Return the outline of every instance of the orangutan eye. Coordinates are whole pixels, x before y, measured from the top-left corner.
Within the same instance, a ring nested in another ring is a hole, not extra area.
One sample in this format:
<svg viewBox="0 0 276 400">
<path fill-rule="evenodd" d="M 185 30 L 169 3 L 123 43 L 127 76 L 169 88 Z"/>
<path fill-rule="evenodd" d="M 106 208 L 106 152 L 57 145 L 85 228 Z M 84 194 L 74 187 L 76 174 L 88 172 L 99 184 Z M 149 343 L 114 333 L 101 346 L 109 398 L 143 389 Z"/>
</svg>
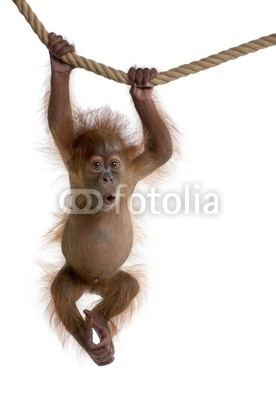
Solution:
<svg viewBox="0 0 276 400">
<path fill-rule="evenodd" d="M 111 162 L 111 168 L 113 169 L 117 169 L 121 166 L 120 165 L 119 161 L 115 160 Z"/>
<path fill-rule="evenodd" d="M 102 167 L 102 165 L 100 161 L 94 161 L 92 164 L 93 169 L 98 170 L 100 170 Z"/>
</svg>

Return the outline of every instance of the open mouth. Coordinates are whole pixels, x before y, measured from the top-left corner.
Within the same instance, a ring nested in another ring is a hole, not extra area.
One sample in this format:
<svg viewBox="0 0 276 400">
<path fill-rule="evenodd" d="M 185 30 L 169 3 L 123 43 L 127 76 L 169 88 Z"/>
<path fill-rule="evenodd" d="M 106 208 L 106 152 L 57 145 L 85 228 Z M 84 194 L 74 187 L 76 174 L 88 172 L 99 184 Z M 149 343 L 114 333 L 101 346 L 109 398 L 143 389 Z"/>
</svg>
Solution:
<svg viewBox="0 0 276 400">
<path fill-rule="evenodd" d="M 111 205 L 115 203 L 116 199 L 116 198 L 115 194 L 111 193 L 107 194 L 106 196 L 104 196 L 103 200 L 104 204 L 109 205 Z"/>
</svg>

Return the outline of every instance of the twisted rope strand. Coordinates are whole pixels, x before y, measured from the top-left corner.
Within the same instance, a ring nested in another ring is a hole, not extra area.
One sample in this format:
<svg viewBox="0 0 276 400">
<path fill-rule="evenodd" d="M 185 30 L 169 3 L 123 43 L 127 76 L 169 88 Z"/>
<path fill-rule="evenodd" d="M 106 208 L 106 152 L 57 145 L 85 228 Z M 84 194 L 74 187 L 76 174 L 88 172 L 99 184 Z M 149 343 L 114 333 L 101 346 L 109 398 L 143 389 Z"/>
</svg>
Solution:
<svg viewBox="0 0 276 400">
<path fill-rule="evenodd" d="M 219 65 L 228 61 L 234 60 L 242 56 L 276 45 L 276 34 L 272 34 L 236 47 L 234 47 L 203 59 L 179 66 L 163 72 L 158 73 L 157 77 L 153 80 L 149 86 L 155 86 L 165 84 L 178 79 Z M 70 53 L 65 56 L 60 57 L 63 61 L 76 67 L 82 68 L 119 83 L 129 84 L 128 76 L 125 72 L 105 65 L 78 55 L 75 53 Z M 12 0 L 16 5 L 20 11 L 44 45 L 48 46 L 48 33 L 43 24 L 38 19 L 36 15 L 32 10 L 28 3 L 24 0 Z"/>
</svg>

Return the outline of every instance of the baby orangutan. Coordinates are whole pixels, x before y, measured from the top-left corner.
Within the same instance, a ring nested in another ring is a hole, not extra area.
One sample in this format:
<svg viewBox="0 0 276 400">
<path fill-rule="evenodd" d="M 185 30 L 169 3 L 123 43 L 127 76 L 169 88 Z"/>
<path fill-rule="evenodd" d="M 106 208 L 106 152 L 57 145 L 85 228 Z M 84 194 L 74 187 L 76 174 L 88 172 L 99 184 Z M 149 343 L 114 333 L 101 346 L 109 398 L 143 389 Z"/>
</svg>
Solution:
<svg viewBox="0 0 276 400">
<path fill-rule="evenodd" d="M 123 123 L 118 117 L 109 111 L 104 112 L 93 120 L 80 113 L 74 118 L 70 103 L 69 80 L 73 67 L 63 62 L 57 57 L 75 51 L 74 47 L 60 36 L 50 33 L 48 46 L 51 64 L 51 88 L 48 112 L 48 123 L 56 145 L 67 168 L 72 192 L 83 193 L 87 190 L 92 200 L 87 209 L 83 195 L 75 196 L 76 207 L 68 216 L 62 229 L 61 248 L 66 261 L 51 283 L 51 293 L 54 312 L 62 324 L 98 366 L 110 364 L 114 359 L 114 349 L 112 338 L 118 330 L 113 318 L 123 315 L 131 306 L 140 289 L 137 279 L 129 273 L 121 269 L 131 252 L 133 241 L 133 230 L 131 218 L 127 203 L 138 181 L 146 177 L 169 160 L 172 154 L 172 142 L 169 130 L 164 118 L 160 116 L 152 98 L 153 89 L 144 87 L 158 74 L 155 69 L 130 68 L 128 75 L 131 86 L 130 93 L 143 126 L 143 142 L 137 145 L 124 138 Z M 76 306 L 77 300 L 87 291 L 99 295 L 102 300 L 91 310 L 84 310 L 84 319 Z M 92 327 L 97 333 L 100 340 L 98 344 L 93 343 Z M 124 189 L 123 195 L 117 193 L 122 184 Z M 92 211 L 100 204 L 100 209 L 96 212 Z"/>
</svg>

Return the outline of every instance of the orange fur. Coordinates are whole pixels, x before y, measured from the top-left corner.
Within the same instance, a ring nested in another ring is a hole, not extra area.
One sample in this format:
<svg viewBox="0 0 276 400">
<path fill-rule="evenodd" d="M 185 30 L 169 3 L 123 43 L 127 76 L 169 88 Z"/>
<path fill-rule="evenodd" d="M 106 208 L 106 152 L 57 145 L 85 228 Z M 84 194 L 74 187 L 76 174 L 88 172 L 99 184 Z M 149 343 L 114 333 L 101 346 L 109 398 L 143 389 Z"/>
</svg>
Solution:
<svg viewBox="0 0 276 400">
<path fill-rule="evenodd" d="M 151 175 L 150 181 L 156 185 L 157 179 L 163 179 L 166 169 L 164 165 L 172 155 L 172 143 L 177 132 L 164 113 L 160 112 L 151 98 L 150 92 L 132 87 L 131 94 L 141 122 L 141 130 L 134 132 L 124 116 L 112 112 L 108 107 L 90 112 L 83 112 L 76 108 L 72 110 L 69 93 L 69 74 L 60 74 L 60 70 L 69 69 L 52 57 L 51 93 L 49 98 L 48 117 L 49 126 L 55 143 L 68 172 L 70 185 L 73 193 L 72 202 L 73 208 L 69 209 L 69 213 L 61 216 L 47 236 L 52 242 L 60 243 L 65 260 L 64 265 L 59 269 L 49 268 L 45 280 L 51 295 L 48 305 L 48 311 L 51 321 L 64 341 L 63 328 L 71 335 L 98 365 L 106 365 L 113 361 L 114 349 L 112 339 L 131 318 L 144 294 L 145 275 L 139 266 L 127 267 L 137 232 L 134 228 L 133 219 L 128 208 L 128 201 L 139 181 Z M 84 293 L 92 293 L 100 296 L 99 301 L 89 310 L 85 309 L 83 314 L 77 305 Z M 50 51 L 55 51 L 55 43 L 59 43 L 59 49 L 68 43 L 57 36 L 50 34 Z M 99 346 L 94 344 L 92 336 L 92 329 L 98 333 L 100 340 Z M 91 211 L 100 203 L 98 193 L 103 207 L 96 213 Z M 123 188 L 124 192 L 116 191 Z M 145 75 L 149 77 L 146 69 Z"/>
<path fill-rule="evenodd" d="M 83 294 L 89 292 L 98 294 L 101 298 L 93 306 L 93 313 L 102 315 L 107 322 L 112 336 L 117 335 L 125 324 L 129 322 L 140 304 L 145 294 L 145 274 L 139 265 L 127 268 L 123 266 L 114 274 L 100 279 L 92 285 L 67 263 L 61 268 L 52 266 L 47 268 L 45 279 L 48 294 L 51 290 L 52 295 L 49 299 L 47 310 L 51 324 L 57 331 L 63 344 L 68 337 L 68 331 L 82 346 L 81 335 L 78 331 L 84 329 L 85 320 L 77 306 L 77 302 Z M 100 146 L 101 141 L 109 141 L 115 136 L 121 141 L 124 151 L 126 170 L 122 181 L 131 185 L 137 169 L 143 168 L 141 160 L 141 165 L 137 164 L 133 168 L 132 161 L 144 151 L 145 143 L 151 141 L 150 134 L 145 128 L 143 134 L 133 134 L 125 118 L 117 114 L 112 113 L 108 107 L 103 109 L 87 113 L 75 112 L 74 127 L 76 139 L 71 149 L 65 149 L 56 142 L 70 174 L 70 182 L 73 187 L 86 188 L 90 178 L 86 178 L 84 167 L 87 161 L 87 157 L 93 149 Z M 70 214 L 64 214 L 59 216 L 56 224 L 47 235 L 51 242 L 61 243 L 66 225 L 71 217 Z M 148 182 L 153 181 L 156 185 L 157 179 L 163 179 L 166 169 L 162 165 L 149 177 Z M 56 129 L 62 131 L 64 127 L 56 125 Z M 162 114 L 165 121 L 169 126 L 169 120 Z M 59 138 L 59 131 L 54 135 Z M 139 232 L 138 226 L 134 231 Z"/>
</svg>

